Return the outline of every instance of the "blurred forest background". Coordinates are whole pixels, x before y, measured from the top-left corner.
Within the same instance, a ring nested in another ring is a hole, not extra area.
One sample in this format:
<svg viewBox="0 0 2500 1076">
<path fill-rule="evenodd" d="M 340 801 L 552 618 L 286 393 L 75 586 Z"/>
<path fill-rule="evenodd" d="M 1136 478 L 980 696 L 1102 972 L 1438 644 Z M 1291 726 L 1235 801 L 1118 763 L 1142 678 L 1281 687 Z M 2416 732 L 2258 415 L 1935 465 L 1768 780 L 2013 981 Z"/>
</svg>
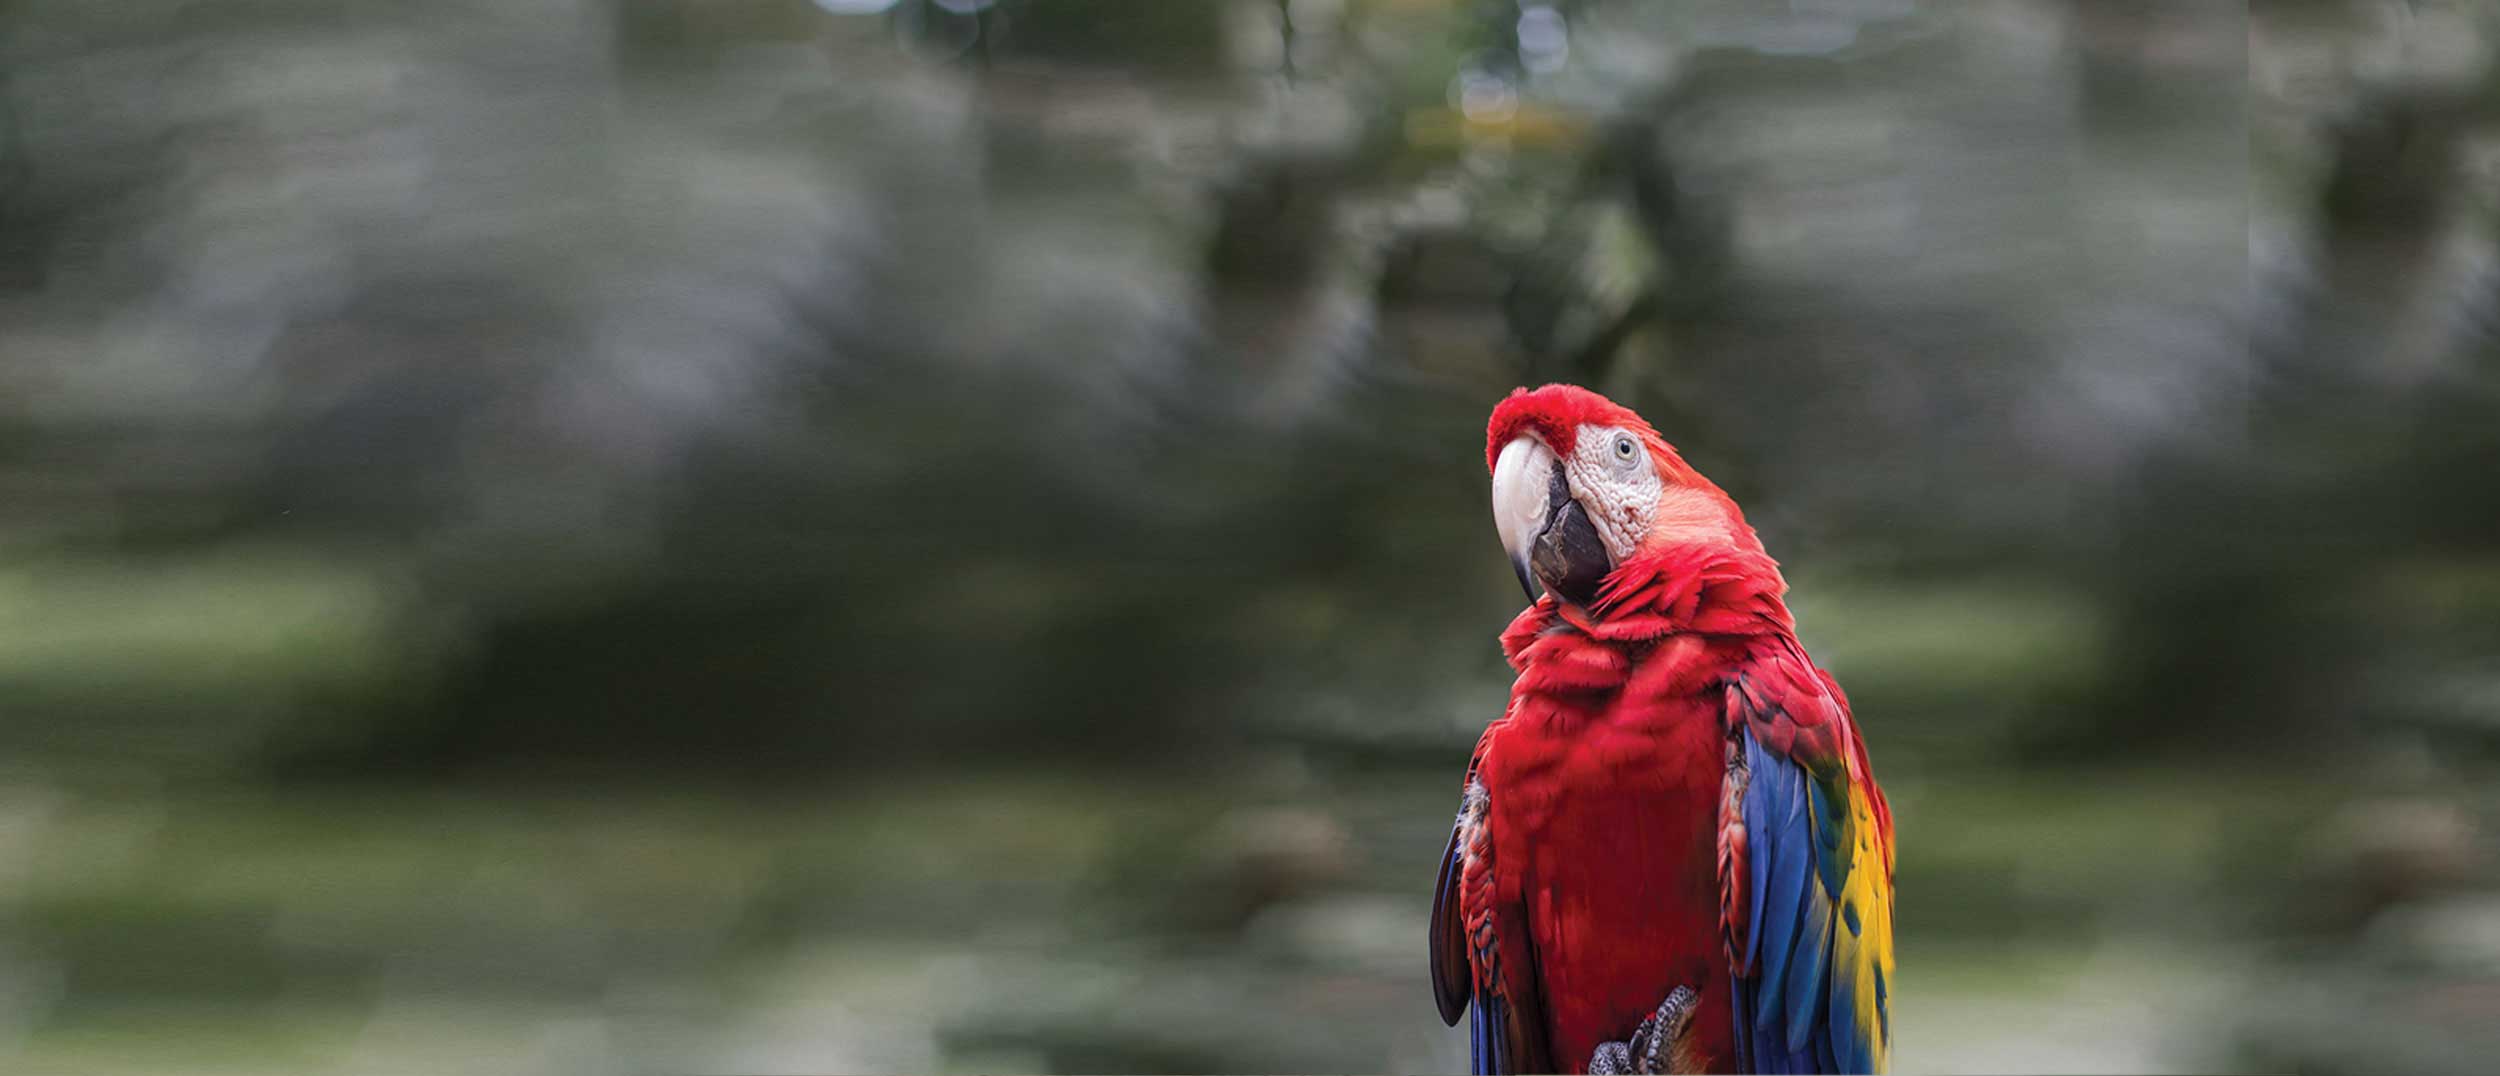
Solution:
<svg viewBox="0 0 2500 1076">
<path fill-rule="evenodd" d="M 1633 403 L 1740 499 L 1790 572 L 1806 644 L 1850 688 L 1901 826 L 1897 1068 L 1919 1071 L 2481 1071 L 2500 1038 L 2500 251 L 2500 4 L 2373 0 L 253 0 L 0 0 L 0 1066 L 17 1071 L 1452 1071 L 1466 1060 L 1425 985 L 1423 915 L 1468 747 L 1509 684 L 1492 639 L 1519 603 L 1486 513 L 1482 419 L 1511 385 L 1573 379 Z"/>
</svg>

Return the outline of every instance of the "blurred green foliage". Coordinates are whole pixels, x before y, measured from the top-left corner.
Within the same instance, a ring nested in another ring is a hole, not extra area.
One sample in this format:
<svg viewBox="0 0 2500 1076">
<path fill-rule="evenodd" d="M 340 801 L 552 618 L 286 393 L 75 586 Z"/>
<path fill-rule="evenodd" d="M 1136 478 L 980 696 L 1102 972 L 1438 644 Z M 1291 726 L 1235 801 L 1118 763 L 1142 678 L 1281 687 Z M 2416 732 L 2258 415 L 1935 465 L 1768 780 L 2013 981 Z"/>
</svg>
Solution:
<svg viewBox="0 0 2500 1076">
<path fill-rule="evenodd" d="M 1464 1064 L 1424 995 L 1421 921 L 1466 747 L 1508 689 L 1492 639 L 1518 601 L 1483 515 L 1482 417 L 1511 385 L 1573 379 L 1632 402 L 1739 499 L 1791 574 L 1805 642 L 1849 688 L 1901 821 L 1901 1064 L 1906 1071 L 2474 1068 L 2500 1018 L 2492 768 L 2500 747 L 2500 388 L 2494 361 L 2495 16 L 2479 3 L 1750 0 L 649 0 L 221 5 L 15 0 L 0 21 L 0 1065 L 31 1070 L 1434 1071 Z"/>
</svg>

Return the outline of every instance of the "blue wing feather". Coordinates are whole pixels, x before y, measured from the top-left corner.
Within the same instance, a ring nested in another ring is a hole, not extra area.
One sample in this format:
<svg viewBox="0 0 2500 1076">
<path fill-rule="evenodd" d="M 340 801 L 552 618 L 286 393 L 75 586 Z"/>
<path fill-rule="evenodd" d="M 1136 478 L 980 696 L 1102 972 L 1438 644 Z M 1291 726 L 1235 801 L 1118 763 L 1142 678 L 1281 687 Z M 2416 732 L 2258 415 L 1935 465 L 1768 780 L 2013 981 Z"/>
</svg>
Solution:
<svg viewBox="0 0 2500 1076">
<path fill-rule="evenodd" d="M 1817 887 L 1809 886 L 1808 900 L 1804 900 L 1789 964 L 1788 981 L 1785 992 L 1770 997 L 1784 1006 L 1783 1019 L 1787 1029 L 1786 1048 L 1794 1054 L 1818 1048 L 1828 1053 L 1828 1041 L 1818 1044 L 1813 1037 L 1830 1033 L 1822 1012 L 1828 992 L 1827 966 L 1831 939 L 1831 907 Z"/>
<path fill-rule="evenodd" d="M 1748 732 L 1746 748 L 1752 776 L 1746 792 L 1745 814 L 1754 869 L 1751 945 L 1755 950 L 1754 983 L 1739 985 L 1738 996 L 1750 1024 L 1751 1070 L 1767 1073 L 1800 1072 L 1812 1067 L 1811 1047 L 1802 1053 L 1791 1045 L 1785 1000 L 1791 991 L 1792 959 L 1815 885 L 1811 877 L 1811 846 L 1800 770 L 1762 750 Z"/>
<path fill-rule="evenodd" d="M 1735 1026 L 1743 1067 L 1765 1073 L 1866 1071 L 1872 1066 L 1871 1045 L 1875 1029 L 1858 1027 L 1854 977 L 1833 974 L 1835 931 L 1857 931 L 1839 904 L 1851 867 L 1846 840 L 1844 789 L 1835 790 L 1790 759 L 1767 749 L 1746 730 L 1743 747 L 1750 773 L 1742 801 L 1750 861 L 1749 924 L 1745 964 L 1752 970 L 1735 981 Z"/>
</svg>

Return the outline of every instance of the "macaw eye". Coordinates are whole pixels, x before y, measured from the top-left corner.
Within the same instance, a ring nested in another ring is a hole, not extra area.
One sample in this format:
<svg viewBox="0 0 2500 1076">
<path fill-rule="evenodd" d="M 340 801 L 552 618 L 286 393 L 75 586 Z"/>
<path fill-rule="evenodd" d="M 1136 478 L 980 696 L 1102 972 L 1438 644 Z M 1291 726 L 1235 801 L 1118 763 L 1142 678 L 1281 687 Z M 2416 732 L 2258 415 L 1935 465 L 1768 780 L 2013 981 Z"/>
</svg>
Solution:
<svg viewBox="0 0 2500 1076">
<path fill-rule="evenodd" d="M 1624 434 L 1618 434 L 1613 443 L 1613 453 L 1618 461 L 1629 461 L 1637 457 L 1638 446 L 1634 438 Z"/>
</svg>

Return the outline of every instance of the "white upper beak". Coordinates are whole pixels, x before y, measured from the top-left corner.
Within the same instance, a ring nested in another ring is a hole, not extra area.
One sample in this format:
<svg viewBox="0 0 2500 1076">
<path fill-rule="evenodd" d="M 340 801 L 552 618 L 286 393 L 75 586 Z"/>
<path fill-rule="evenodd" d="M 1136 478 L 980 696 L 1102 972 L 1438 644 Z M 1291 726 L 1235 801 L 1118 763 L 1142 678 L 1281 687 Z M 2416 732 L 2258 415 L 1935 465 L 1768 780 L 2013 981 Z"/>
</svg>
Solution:
<svg viewBox="0 0 2500 1076">
<path fill-rule="evenodd" d="M 1552 469 L 1558 457 L 1540 441 L 1529 436 L 1521 436 L 1508 443 L 1499 455 L 1493 471 L 1491 491 L 1494 516 L 1499 538 L 1531 599 L 1536 595 L 1528 568 L 1531 545 L 1545 528 L 1550 507 L 1549 490 Z"/>
</svg>

